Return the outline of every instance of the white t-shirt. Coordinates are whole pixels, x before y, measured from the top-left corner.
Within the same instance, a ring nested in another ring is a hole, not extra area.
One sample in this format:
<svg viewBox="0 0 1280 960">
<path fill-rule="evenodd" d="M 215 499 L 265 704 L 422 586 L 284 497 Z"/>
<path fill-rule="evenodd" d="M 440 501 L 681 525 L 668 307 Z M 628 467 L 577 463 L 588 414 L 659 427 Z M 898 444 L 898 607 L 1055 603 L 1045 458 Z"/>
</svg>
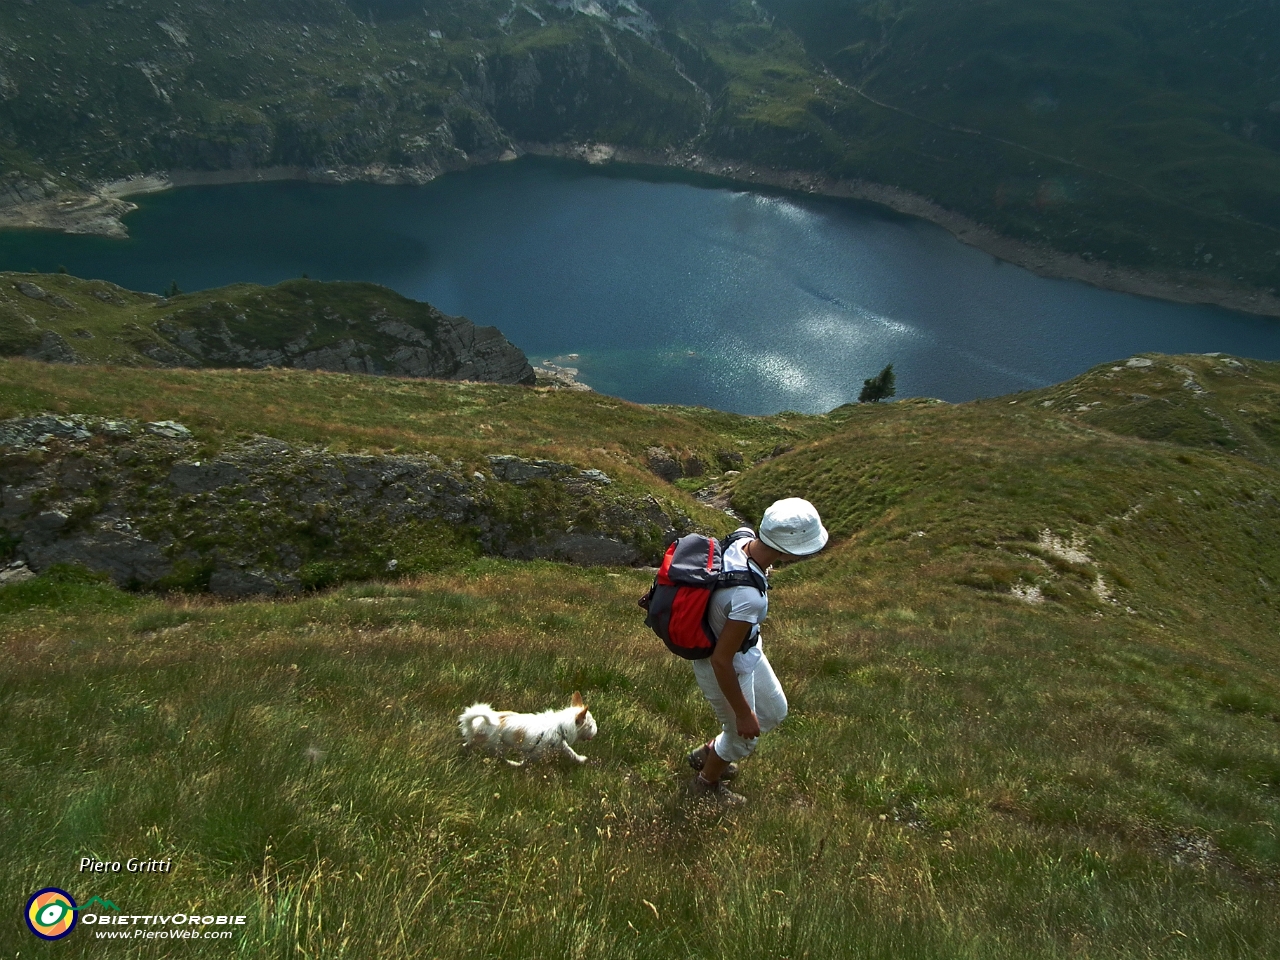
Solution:
<svg viewBox="0 0 1280 960">
<path fill-rule="evenodd" d="M 720 588 L 712 593 L 708 606 L 707 618 L 712 631 L 718 636 L 729 619 L 753 624 L 751 636 L 758 636 L 759 626 L 767 616 L 768 596 L 753 585 Z M 748 558 L 745 551 L 751 539 L 745 538 L 734 542 L 724 551 L 722 568 L 726 571 L 740 571 L 755 570 L 763 577 L 764 571 Z M 745 652 L 735 654 L 733 663 L 736 674 L 745 674 L 753 671 L 762 654 L 762 641 L 758 641 Z"/>
</svg>

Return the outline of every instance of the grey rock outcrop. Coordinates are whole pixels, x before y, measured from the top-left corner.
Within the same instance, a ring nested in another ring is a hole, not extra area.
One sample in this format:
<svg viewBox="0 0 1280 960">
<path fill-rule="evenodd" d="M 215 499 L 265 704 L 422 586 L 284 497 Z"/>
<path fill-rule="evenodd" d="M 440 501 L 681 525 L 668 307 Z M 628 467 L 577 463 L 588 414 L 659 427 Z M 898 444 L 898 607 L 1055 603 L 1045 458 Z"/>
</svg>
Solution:
<svg viewBox="0 0 1280 960">
<path fill-rule="evenodd" d="M 161 319 L 152 327 L 164 343 L 153 341 L 138 348 L 164 366 L 294 367 L 301 369 L 533 385 L 536 376 L 524 353 L 508 341 L 496 327 L 476 326 L 465 318 L 448 316 L 434 311 L 427 330 L 381 311 L 364 321 L 350 321 L 351 335 L 317 345 L 315 327 L 281 347 L 263 345 L 235 334 L 226 321 L 187 316 Z M 342 319 L 334 315 L 325 317 L 330 321 Z"/>
<path fill-rule="evenodd" d="M 0 570 L 0 585 L 15 584 L 36 578 L 36 574 L 22 561 L 16 561 Z"/>
<path fill-rule="evenodd" d="M 19 281 L 14 284 L 14 288 L 24 296 L 34 300 L 43 301 L 62 309 L 76 309 L 75 304 L 58 294 L 49 292 L 35 283 L 24 281 Z"/>
<path fill-rule="evenodd" d="M 112 356 L 112 362 L 171 368 L 254 368 L 287 367 L 348 373 L 535 385 L 536 375 L 525 354 L 492 326 L 479 326 L 373 284 L 298 280 L 263 289 L 246 285 L 189 297 L 160 297 L 120 290 L 98 282 L 49 279 L 38 285 L 30 275 L 9 275 L 0 294 L 0 322 L 4 335 L 0 353 L 55 363 L 87 362 L 65 339 L 94 340 L 104 336 L 124 345 L 130 352 Z M 90 317 L 99 308 L 92 301 L 88 308 L 63 296 L 61 290 L 117 306 L 133 301 L 140 308 L 129 318 L 120 314 Z M 83 327 L 66 324 L 76 313 L 85 315 Z M 100 360 L 101 346 L 80 348 Z"/>
<path fill-rule="evenodd" d="M 566 476 L 575 470 L 568 465 L 547 460 L 537 459 L 526 459 L 510 455 L 494 455 L 488 457 L 491 470 L 497 479 L 517 484 L 523 484 L 535 479 L 549 479 Z"/>
<path fill-rule="evenodd" d="M 80 362 L 80 358 L 63 337 L 54 331 L 42 331 L 39 343 L 23 352 L 25 358 L 54 363 L 74 364 Z"/>
<path fill-rule="evenodd" d="M 0 179 L 0 209 L 10 207 L 41 202 L 57 193 L 57 187 L 49 181 L 39 182 L 28 179 L 13 171 Z"/>
<path fill-rule="evenodd" d="M 489 326 L 477 326 L 464 318 L 444 317 L 437 330 L 440 344 L 451 350 L 458 359 L 458 367 L 449 375 L 452 380 L 480 380 L 507 383 L 534 384 L 535 377 L 532 367 L 523 353 L 509 343 L 497 328 Z"/>
<path fill-rule="evenodd" d="M 171 420 L 151 422 L 144 424 L 144 430 L 148 433 L 156 436 L 179 440 L 191 440 L 193 435 L 190 430 L 183 425 Z"/>
<path fill-rule="evenodd" d="M 43 300 L 47 298 L 48 294 L 43 288 L 36 284 L 19 280 L 14 286 L 19 292 L 30 299 Z"/>
<path fill-rule="evenodd" d="M 81 416 L 42 415 L 0 422 L 0 529 L 16 547 L 4 561 L 38 573 L 55 564 L 81 564 L 127 587 L 204 589 L 230 597 L 285 594 L 346 579 L 411 574 L 436 562 L 441 551 L 479 552 L 522 559 L 545 558 L 592 565 L 655 563 L 669 542 L 692 527 L 681 509 L 650 496 L 623 495 L 599 469 L 505 455 L 490 456 L 487 474 L 434 456 L 337 454 L 261 436 L 227 447 L 211 459 L 197 458 L 198 443 L 186 427 L 170 420 L 146 423 Z"/>
<path fill-rule="evenodd" d="M 661 447 L 654 446 L 648 448 L 646 452 L 647 462 L 650 470 L 656 475 L 669 482 L 676 480 L 683 476 L 683 471 L 680 463 L 668 451 Z"/>
</svg>

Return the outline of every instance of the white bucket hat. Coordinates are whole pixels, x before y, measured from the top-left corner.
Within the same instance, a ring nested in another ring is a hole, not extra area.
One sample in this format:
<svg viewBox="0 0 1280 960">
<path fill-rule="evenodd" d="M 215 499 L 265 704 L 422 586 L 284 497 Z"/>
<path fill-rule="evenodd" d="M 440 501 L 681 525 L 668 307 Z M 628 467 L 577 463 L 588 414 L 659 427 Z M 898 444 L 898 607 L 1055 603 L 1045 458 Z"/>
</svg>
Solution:
<svg viewBox="0 0 1280 960">
<path fill-rule="evenodd" d="M 758 536 L 767 545 L 786 554 L 794 556 L 807 556 L 820 551 L 828 541 L 828 532 L 823 526 L 816 508 L 809 501 L 799 498 L 786 498 L 775 502 L 766 510 L 760 524 Z"/>
</svg>

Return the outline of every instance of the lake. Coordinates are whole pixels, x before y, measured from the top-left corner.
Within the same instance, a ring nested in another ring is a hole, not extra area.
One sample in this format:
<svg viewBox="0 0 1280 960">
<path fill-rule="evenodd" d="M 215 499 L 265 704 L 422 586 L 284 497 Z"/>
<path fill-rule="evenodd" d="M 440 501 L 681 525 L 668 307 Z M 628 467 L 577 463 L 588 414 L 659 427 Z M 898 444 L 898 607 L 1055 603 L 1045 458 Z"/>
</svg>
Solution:
<svg viewBox="0 0 1280 960">
<path fill-rule="evenodd" d="M 159 293 L 175 279 L 186 292 L 245 280 L 268 284 L 306 273 L 317 279 L 369 280 L 500 330 L 535 361 L 575 354 L 579 378 L 598 390 L 639 402 L 697 404 L 743 413 L 820 412 L 857 398 L 863 380 L 893 362 L 900 397 L 924 395 L 959 401 L 1049 385 L 1103 362 L 1146 352 L 1222 352 L 1261 359 L 1280 359 L 1280 321 L 1215 308 L 1177 304 L 1101 290 L 1073 281 L 1045 279 L 962 244 L 939 227 L 864 203 L 749 191 L 677 172 L 590 167 L 572 162 L 527 158 L 442 177 L 424 187 L 326 186 L 287 182 L 184 189 L 135 198 L 141 208 L 125 219 L 132 237 L 124 241 L 32 231 L 0 232 L 0 269 L 58 269 Z"/>
</svg>

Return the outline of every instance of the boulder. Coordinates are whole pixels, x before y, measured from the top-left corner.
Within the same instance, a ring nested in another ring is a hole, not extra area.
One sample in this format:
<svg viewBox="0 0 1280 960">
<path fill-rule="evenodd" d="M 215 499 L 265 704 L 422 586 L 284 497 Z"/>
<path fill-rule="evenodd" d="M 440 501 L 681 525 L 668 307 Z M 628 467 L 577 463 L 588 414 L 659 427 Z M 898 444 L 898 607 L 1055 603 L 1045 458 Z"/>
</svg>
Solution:
<svg viewBox="0 0 1280 960">
<path fill-rule="evenodd" d="M 656 446 L 652 446 L 647 449 L 646 454 L 649 469 L 656 475 L 669 482 L 679 479 L 684 473 L 680 463 L 664 448 Z"/>
<path fill-rule="evenodd" d="M 568 465 L 546 460 L 529 460 L 510 455 L 494 455 L 487 458 L 497 479 L 517 484 L 524 484 L 533 479 L 563 476 L 572 472 L 574 468 Z"/>
<path fill-rule="evenodd" d="M 171 420 L 152 422 L 145 423 L 143 428 L 147 433 L 168 439 L 183 440 L 189 440 L 193 436 L 190 430 L 183 425 Z"/>
<path fill-rule="evenodd" d="M 40 342 L 36 345 L 24 351 L 22 355 L 26 358 L 52 363 L 60 363 L 73 364 L 80 362 L 80 358 L 62 336 L 52 331 L 43 331 Z"/>
<path fill-rule="evenodd" d="M 0 571 L 0 586 L 19 583 L 35 578 L 36 574 L 22 561 L 16 561 Z"/>
</svg>

